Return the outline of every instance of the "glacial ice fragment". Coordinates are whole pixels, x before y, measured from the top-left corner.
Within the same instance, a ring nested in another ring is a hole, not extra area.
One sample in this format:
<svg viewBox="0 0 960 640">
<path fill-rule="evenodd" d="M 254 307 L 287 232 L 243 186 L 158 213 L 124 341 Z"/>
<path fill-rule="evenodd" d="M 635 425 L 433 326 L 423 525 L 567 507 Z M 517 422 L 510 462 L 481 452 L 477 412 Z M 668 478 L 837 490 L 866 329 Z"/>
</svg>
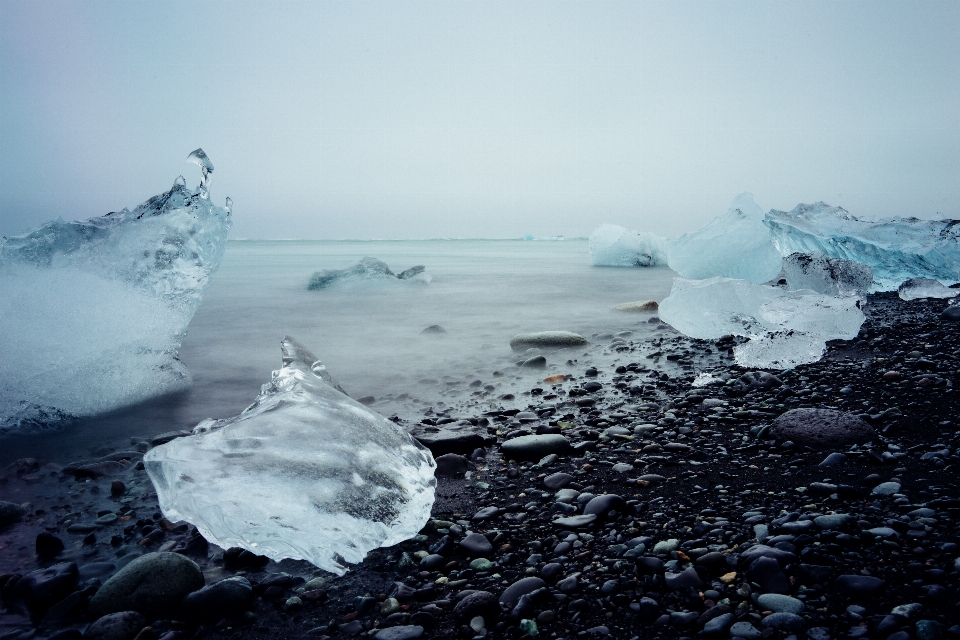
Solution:
<svg viewBox="0 0 960 640">
<path fill-rule="evenodd" d="M 198 148 L 188 156 L 188 161 L 193 162 L 200 166 L 201 170 L 201 179 L 200 186 L 204 188 L 209 188 L 211 178 L 214 168 L 212 163 L 202 149 Z"/>
<path fill-rule="evenodd" d="M 783 262 L 783 275 L 787 282 L 788 288 L 792 290 L 809 289 L 823 294 L 836 296 L 840 295 L 855 294 L 861 296 L 871 290 L 873 283 L 873 270 L 867 265 L 839 258 L 829 258 L 817 251 L 808 254 L 796 252 L 786 257 Z"/>
<path fill-rule="evenodd" d="M 177 356 L 186 329 L 223 254 L 232 219 L 228 211 L 212 204 L 204 187 L 191 192 L 180 177 L 168 192 L 155 196 L 137 207 L 83 221 L 54 220 L 27 234 L 0 240 L 0 322 L 5 336 L 0 342 L 0 432 L 48 427 L 75 417 L 96 414 L 181 388 L 189 383 L 189 374 Z"/>
<path fill-rule="evenodd" d="M 873 267 L 876 290 L 895 290 L 904 280 L 919 277 L 955 282 L 960 276 L 960 220 L 922 220 L 915 218 L 894 218 L 872 221 L 856 217 L 843 209 L 820 202 L 813 204 L 800 204 L 789 212 L 772 210 L 765 215 L 764 223 L 772 232 L 774 244 L 782 254 L 818 251 L 828 257 L 850 260 Z"/>
<path fill-rule="evenodd" d="M 753 200 L 752 194 L 744 193 L 736 197 L 726 214 L 716 218 L 700 229 L 669 241 L 669 266 L 686 279 L 704 279 L 719 276 L 736 279 L 744 279 L 759 284 L 775 278 L 781 270 L 782 258 L 772 243 L 770 231 L 763 224 L 764 213 Z"/>
<path fill-rule="evenodd" d="M 592 263 L 597 266 L 636 267 L 663 266 L 667 264 L 666 244 L 664 239 L 649 232 L 633 231 L 617 225 L 603 224 L 593 231 L 589 239 L 589 247 Z"/>
<path fill-rule="evenodd" d="M 833 297 L 807 290 L 791 291 L 776 287 L 754 284 L 744 280 L 718 277 L 699 281 L 675 278 L 670 295 L 660 303 L 660 318 L 688 336 L 701 339 L 715 339 L 730 334 L 750 337 L 749 341 L 736 347 L 734 353 L 737 364 L 759 368 L 770 367 L 785 369 L 819 360 L 825 349 L 826 340 L 851 339 L 857 335 L 864 318 L 856 296 Z"/>
<path fill-rule="evenodd" d="M 430 275 L 426 273 L 424 265 L 416 265 L 396 275 L 387 264 L 377 258 L 365 257 L 355 263 L 343 269 L 328 269 L 314 273 L 308 285 L 309 290 L 325 289 L 332 286 L 349 282 L 356 282 L 393 281 L 397 279 L 425 284 L 429 283 L 432 279 Z"/>
<path fill-rule="evenodd" d="M 436 484 L 434 459 L 429 451 L 394 423 L 343 394 L 319 360 L 289 336 L 282 341 L 283 367 L 274 373 L 253 404 L 236 417 L 223 420 L 207 420 L 197 425 L 192 436 L 180 438 L 152 449 L 144 456 L 144 465 L 157 491 L 162 512 L 172 521 L 186 520 L 195 525 L 204 537 L 222 547 L 240 547 L 274 559 L 304 559 L 325 570 L 343 575 L 346 563 L 359 563 L 370 549 L 395 544 L 417 534 L 430 516 Z"/>
<path fill-rule="evenodd" d="M 925 278 L 913 278 L 901 284 L 898 290 L 898 294 L 901 299 L 906 301 L 924 298 L 937 298 L 944 299 L 956 297 L 960 293 L 960 289 L 952 288 L 946 286 L 936 280 Z"/>
</svg>

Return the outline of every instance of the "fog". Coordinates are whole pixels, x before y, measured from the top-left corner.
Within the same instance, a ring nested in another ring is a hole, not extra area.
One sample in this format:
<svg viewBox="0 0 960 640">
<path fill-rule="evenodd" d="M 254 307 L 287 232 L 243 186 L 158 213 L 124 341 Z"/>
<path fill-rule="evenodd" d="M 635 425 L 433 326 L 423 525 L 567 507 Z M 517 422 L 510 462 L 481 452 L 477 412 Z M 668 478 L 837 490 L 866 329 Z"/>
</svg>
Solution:
<svg viewBox="0 0 960 640">
<path fill-rule="evenodd" d="M 200 172 L 184 162 L 188 152 L 201 145 L 215 164 L 211 195 L 235 202 L 233 238 L 379 238 L 585 236 L 602 221 L 670 236 L 694 229 L 725 211 L 734 195 L 749 190 L 765 210 L 822 200 L 865 215 L 960 216 L 960 6 L 959 2 L 473 2 L 41 2 L 0 0 L 0 234 L 18 234 L 52 217 L 84 218 L 135 205 L 170 186 L 180 172 L 196 185 Z"/>
</svg>

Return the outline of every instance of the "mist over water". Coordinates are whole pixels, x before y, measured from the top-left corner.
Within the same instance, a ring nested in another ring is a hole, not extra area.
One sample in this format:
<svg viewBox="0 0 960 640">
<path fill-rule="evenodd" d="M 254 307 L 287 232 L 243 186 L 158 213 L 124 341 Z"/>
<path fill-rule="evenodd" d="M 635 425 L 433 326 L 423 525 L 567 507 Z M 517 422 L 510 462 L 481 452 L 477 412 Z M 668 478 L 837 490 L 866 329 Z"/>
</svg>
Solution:
<svg viewBox="0 0 960 640">
<path fill-rule="evenodd" d="M 586 241 L 431 240 L 413 241 L 231 241 L 179 352 L 194 381 L 188 390 L 83 421 L 57 433 L 7 437 L 2 456 L 9 461 L 41 450 L 52 458 L 77 456 L 107 446 L 129 446 L 129 437 L 149 437 L 165 431 L 191 428 L 203 419 L 232 417 L 249 405 L 280 363 L 280 341 L 288 333 L 313 351 L 352 398 L 375 397 L 374 409 L 387 416 L 411 417 L 427 406 L 449 406 L 472 397 L 479 387 L 468 387 L 475 379 L 494 386 L 487 399 L 532 386 L 549 373 L 582 372 L 586 362 L 583 349 L 547 353 L 548 370 L 523 371 L 515 365 L 523 356 L 510 350 L 509 341 L 516 333 L 549 330 L 575 331 L 586 337 L 629 330 L 636 341 L 651 335 L 650 315 L 613 312 L 616 304 L 649 299 L 662 300 L 669 292 L 674 272 L 664 267 L 627 269 L 591 266 Z M 391 279 L 350 281 L 312 292 L 306 287 L 314 271 L 344 268 L 366 255 L 385 261 L 395 273 L 421 263 L 433 278 L 430 284 Z M 439 323 L 448 332 L 440 335 L 420 335 L 423 329 Z M 579 360 L 576 366 L 566 366 L 567 359 Z"/>
</svg>

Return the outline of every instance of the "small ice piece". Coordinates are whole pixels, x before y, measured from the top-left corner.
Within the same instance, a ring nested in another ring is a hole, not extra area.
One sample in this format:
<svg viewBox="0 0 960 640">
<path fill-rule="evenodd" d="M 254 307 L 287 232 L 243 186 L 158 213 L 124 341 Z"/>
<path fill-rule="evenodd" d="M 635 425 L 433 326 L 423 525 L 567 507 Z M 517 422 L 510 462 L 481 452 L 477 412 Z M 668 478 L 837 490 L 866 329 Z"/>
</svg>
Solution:
<svg viewBox="0 0 960 640">
<path fill-rule="evenodd" d="M 204 188 L 209 188 L 211 178 L 214 168 L 212 163 L 202 149 L 198 148 L 189 154 L 187 161 L 195 163 L 201 167 L 201 179 L 200 186 Z"/>
<path fill-rule="evenodd" d="M 851 294 L 861 296 L 872 289 L 873 281 L 873 269 L 867 265 L 839 258 L 828 258 L 818 251 L 807 254 L 796 252 L 783 259 L 783 275 L 787 282 L 788 288 L 792 290 L 808 289 L 824 294 L 833 296 Z"/>
<path fill-rule="evenodd" d="M 714 219 L 702 228 L 669 241 L 669 266 L 685 279 L 704 279 L 718 276 L 748 280 L 755 283 L 764 283 L 776 277 L 781 270 L 782 258 L 772 243 L 770 231 L 763 224 L 764 213 L 754 201 L 752 194 L 744 193 L 736 197 L 725 215 Z"/>
<path fill-rule="evenodd" d="M 309 290 L 323 289 L 346 282 L 375 281 L 393 281 L 397 279 L 425 284 L 429 283 L 432 279 L 430 275 L 425 273 L 424 265 L 417 265 L 396 275 L 385 262 L 375 258 L 365 257 L 355 263 L 343 269 L 329 269 L 314 273 L 308 285 Z"/>
<path fill-rule="evenodd" d="M 819 202 L 814 204 L 800 204 L 789 212 L 772 210 L 765 215 L 764 224 L 772 231 L 774 244 L 782 254 L 818 251 L 830 258 L 841 258 L 871 266 L 874 272 L 875 290 L 893 291 L 906 279 L 921 277 L 956 283 L 960 270 L 960 220 L 922 220 L 915 218 L 891 218 L 875 221 L 859 218 L 840 208 Z"/>
<path fill-rule="evenodd" d="M 699 388 L 722 383 L 722 379 L 714 377 L 710 372 L 699 372 L 690 385 L 693 387 Z"/>
<path fill-rule="evenodd" d="M 5 339 L 0 340 L 0 433 L 11 430 L 36 430 L 68 422 L 73 417 L 97 414 L 186 387 L 191 376 L 178 357 L 178 350 L 205 290 L 224 253 L 231 217 L 229 211 L 211 204 L 204 189 L 190 190 L 179 177 L 169 191 L 154 197 L 137 207 L 82 221 L 54 220 L 27 234 L 0 240 L 0 325 Z"/>
<path fill-rule="evenodd" d="M 856 296 L 832 297 L 808 290 L 790 291 L 781 288 L 754 284 L 744 280 L 717 277 L 698 281 L 675 278 L 670 295 L 660 304 L 659 317 L 683 333 L 697 339 L 715 339 L 730 334 L 750 337 L 749 342 L 736 346 L 734 352 L 737 363 L 744 366 L 786 368 L 817 361 L 824 353 L 826 340 L 851 339 L 857 335 L 864 318 Z"/>
<path fill-rule="evenodd" d="M 924 298 L 937 298 L 944 299 L 956 297 L 960 293 L 960 289 L 952 288 L 946 286 L 936 280 L 925 278 L 913 278 L 902 283 L 898 290 L 898 294 L 901 299 L 906 301 Z"/>
<path fill-rule="evenodd" d="M 434 459 L 429 451 L 396 424 L 342 393 L 323 365 L 311 352 L 288 336 L 282 342 L 283 365 L 263 387 L 255 402 L 238 416 L 223 420 L 207 420 L 197 425 L 192 436 L 179 438 L 150 450 L 144 458 L 144 465 L 156 489 L 162 513 L 172 521 L 187 520 L 208 540 L 224 548 L 240 547 L 275 560 L 304 559 L 327 571 L 344 575 L 347 563 L 359 563 L 372 548 L 392 546 L 417 534 L 429 518 L 435 496 Z"/>
<path fill-rule="evenodd" d="M 648 232 L 633 231 L 617 225 L 603 224 L 593 231 L 589 240 L 589 247 L 592 263 L 597 266 L 634 267 L 665 266 L 667 262 L 666 243 L 665 239 Z"/>
</svg>

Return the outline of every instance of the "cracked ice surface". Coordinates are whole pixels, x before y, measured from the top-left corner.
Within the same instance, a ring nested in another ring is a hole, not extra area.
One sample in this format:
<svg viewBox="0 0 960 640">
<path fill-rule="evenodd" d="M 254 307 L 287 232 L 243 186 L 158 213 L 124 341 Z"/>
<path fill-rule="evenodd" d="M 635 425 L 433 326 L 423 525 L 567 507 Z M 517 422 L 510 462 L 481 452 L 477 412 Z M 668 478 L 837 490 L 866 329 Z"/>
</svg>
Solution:
<svg viewBox="0 0 960 640">
<path fill-rule="evenodd" d="M 634 267 L 665 266 L 667 262 L 666 240 L 649 232 L 633 231 L 617 225 L 603 224 L 594 230 L 589 239 L 589 249 L 592 263 L 597 266 Z"/>
<path fill-rule="evenodd" d="M 186 520 L 195 525 L 204 537 L 224 548 L 240 547 L 276 560 L 287 558 L 306 560 L 323 569 L 342 575 L 346 570 L 345 563 L 359 563 L 370 549 L 394 545 L 418 533 L 429 517 L 434 500 L 435 466 L 431 453 L 397 425 L 340 392 L 321 361 L 289 336 L 282 342 L 283 364 L 250 407 L 234 418 L 199 423 L 192 436 L 177 439 L 148 451 L 143 461 L 157 491 L 162 512 L 173 521 Z"/>
<path fill-rule="evenodd" d="M 735 361 L 743 366 L 763 368 L 770 367 L 784 369 L 819 360 L 824 353 L 826 340 L 851 339 L 857 335 L 864 318 L 856 296 L 834 297 L 807 290 L 790 291 L 781 288 L 754 284 L 745 280 L 716 277 L 704 280 L 675 279 L 670 295 L 660 304 L 659 313 L 662 319 L 686 335 L 701 339 L 716 339 L 729 334 L 750 337 L 749 341 L 735 348 Z"/>
<path fill-rule="evenodd" d="M 0 240 L 0 322 L 5 336 L 0 342 L 0 431 L 40 429 L 79 416 L 103 412 L 186 386 L 191 378 L 177 355 L 188 325 L 222 256 L 231 224 L 230 210 L 213 205 L 204 186 L 189 190 L 181 176 L 169 191 L 154 197 L 135 208 L 83 221 L 54 220 L 27 234 Z"/>
<path fill-rule="evenodd" d="M 919 277 L 956 282 L 960 274 L 960 220 L 922 220 L 915 218 L 895 218 L 873 221 L 859 218 L 842 209 L 820 202 L 813 204 L 800 204 L 789 212 L 772 210 L 765 215 L 764 224 L 772 231 L 774 245 L 784 256 L 793 252 L 809 253 L 817 250 L 829 258 L 842 258 L 870 266 L 873 270 L 876 290 L 895 290 L 907 279 Z"/>
<path fill-rule="evenodd" d="M 720 276 L 728 278 L 744 279 L 756 283 L 766 282 L 776 277 L 781 269 L 782 257 L 773 245 L 770 230 L 763 225 L 764 213 L 754 201 L 752 194 L 745 193 L 736 197 L 725 215 L 715 218 L 702 228 L 669 241 L 669 266 L 684 278 L 693 279 L 702 279 Z"/>
</svg>

